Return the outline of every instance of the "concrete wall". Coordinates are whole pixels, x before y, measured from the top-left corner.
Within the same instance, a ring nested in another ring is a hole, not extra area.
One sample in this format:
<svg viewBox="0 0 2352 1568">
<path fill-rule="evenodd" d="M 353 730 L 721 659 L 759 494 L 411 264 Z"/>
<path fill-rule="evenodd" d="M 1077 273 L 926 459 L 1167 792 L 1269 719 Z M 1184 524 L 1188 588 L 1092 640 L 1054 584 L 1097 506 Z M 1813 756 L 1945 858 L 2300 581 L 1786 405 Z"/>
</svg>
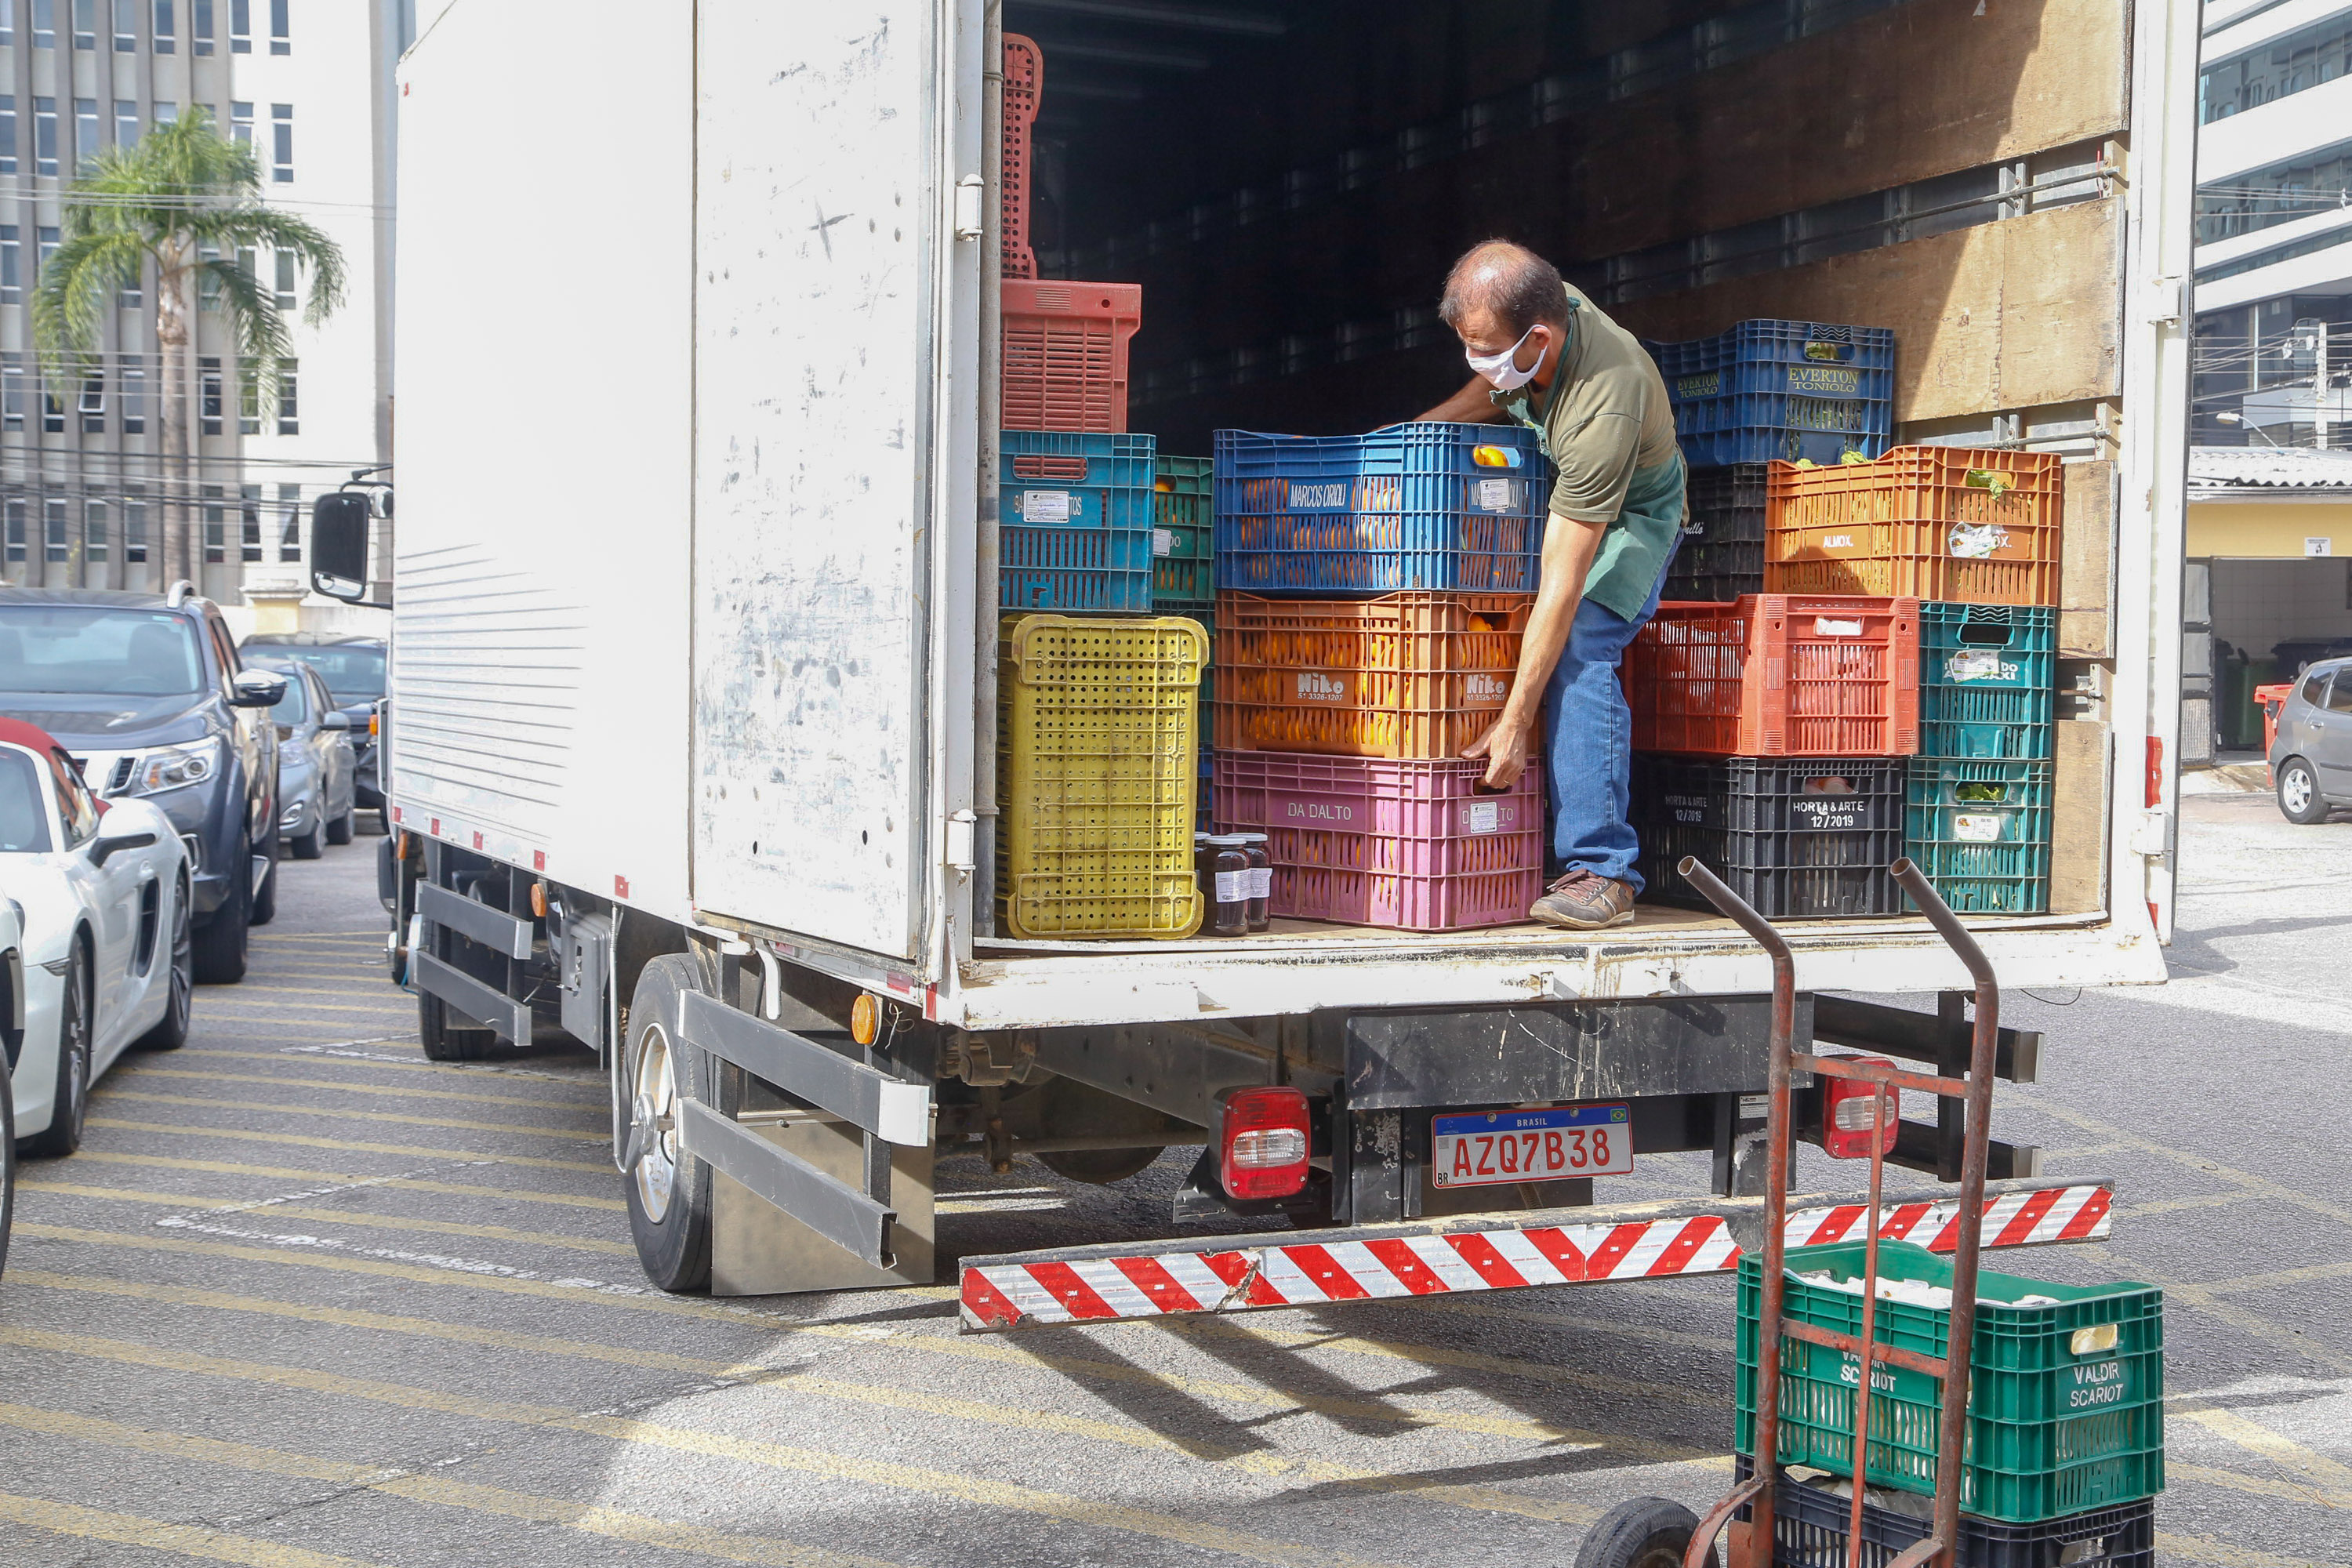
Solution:
<svg viewBox="0 0 2352 1568">
<path fill-rule="evenodd" d="M 2190 501 L 2187 510 L 2186 553 L 2189 557 L 2305 559 L 2312 553 L 2305 541 L 2323 538 L 2330 542 L 2325 554 L 2352 558 L 2352 496 L 2319 500 Z"/>
</svg>

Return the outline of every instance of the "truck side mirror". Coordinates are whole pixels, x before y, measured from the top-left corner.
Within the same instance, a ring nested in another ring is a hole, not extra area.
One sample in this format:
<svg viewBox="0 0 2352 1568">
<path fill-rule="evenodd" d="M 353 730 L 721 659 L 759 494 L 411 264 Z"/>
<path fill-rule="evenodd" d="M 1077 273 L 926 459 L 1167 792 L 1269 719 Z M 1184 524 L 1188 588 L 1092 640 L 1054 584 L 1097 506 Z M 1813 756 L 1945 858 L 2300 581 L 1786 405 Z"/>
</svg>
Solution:
<svg viewBox="0 0 2352 1568">
<path fill-rule="evenodd" d="M 319 496 L 314 503 L 310 552 L 312 585 L 320 595 L 354 604 L 363 601 L 367 594 L 371 501 L 364 492 L 337 491 Z"/>
</svg>

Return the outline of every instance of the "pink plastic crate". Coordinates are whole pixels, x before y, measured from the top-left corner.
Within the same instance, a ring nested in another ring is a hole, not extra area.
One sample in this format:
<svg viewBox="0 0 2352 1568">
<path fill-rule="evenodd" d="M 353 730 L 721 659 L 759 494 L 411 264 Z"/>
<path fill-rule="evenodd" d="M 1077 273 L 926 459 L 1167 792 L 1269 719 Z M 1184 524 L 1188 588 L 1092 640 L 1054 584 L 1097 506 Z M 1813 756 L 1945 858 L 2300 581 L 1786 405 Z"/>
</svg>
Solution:
<svg viewBox="0 0 2352 1568">
<path fill-rule="evenodd" d="M 1529 768 L 1508 795 L 1475 794 L 1486 763 L 1461 760 L 1412 761 L 1264 752 L 1219 752 L 1213 763 L 1213 820 L 1221 831 L 1262 827 L 1275 868 L 1270 910 L 1275 916 L 1420 931 L 1450 931 L 1523 922 L 1541 892 L 1546 825 L 1540 768 Z"/>
</svg>

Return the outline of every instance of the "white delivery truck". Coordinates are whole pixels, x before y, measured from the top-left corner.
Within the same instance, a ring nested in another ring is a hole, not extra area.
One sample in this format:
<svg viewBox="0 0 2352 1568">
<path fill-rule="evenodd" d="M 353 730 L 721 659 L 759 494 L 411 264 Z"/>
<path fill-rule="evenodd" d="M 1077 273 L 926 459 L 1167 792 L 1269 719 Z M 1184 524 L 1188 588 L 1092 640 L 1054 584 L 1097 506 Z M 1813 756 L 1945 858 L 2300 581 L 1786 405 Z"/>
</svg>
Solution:
<svg viewBox="0 0 2352 1568">
<path fill-rule="evenodd" d="M 1171 1222 L 1217 1216 L 1219 1237 L 961 1262 L 965 1319 L 974 1327 L 1723 1269 L 1752 1214 L 1770 977 L 1766 954 L 1729 921 L 1669 914 L 1587 937 L 1531 926 L 1430 935 L 1297 923 L 1242 940 L 1024 941 L 993 929 L 1000 77 L 1003 29 L 1035 35 L 1046 58 L 1031 241 L 1052 268 L 1143 284 L 1130 402 L 1172 451 L 1212 428 L 1362 429 L 1424 406 L 1463 374 L 1430 306 L 1447 259 L 1491 230 L 1534 240 L 1643 336 L 1688 339 L 1756 315 L 1894 327 L 1896 440 L 2056 450 L 2066 461 L 2050 912 L 1969 921 L 2007 985 L 2158 983 L 2171 896 L 2197 7 L 2189 0 L 1876 0 L 1711 8 L 1631 0 L 1562 5 L 1324 7 L 1243 0 L 773 5 L 457 0 L 438 10 L 400 73 L 399 526 L 389 585 L 368 586 L 364 506 L 320 515 L 314 566 L 328 591 L 394 598 L 385 893 L 428 1054 L 460 1060 L 560 1027 L 611 1064 L 614 1155 L 647 1274 L 663 1288 L 749 1294 L 929 1279 L 933 1159 L 956 1149 L 1115 1181 L 1171 1146 L 1202 1149 Z M 1966 1061 L 1965 972 L 1924 921 L 1906 916 L 1793 924 L 1799 1034 L 1957 1069 Z M 1612 1205 L 1604 1177 L 1441 1184 L 1429 1170 L 1436 1116 L 1558 1106 L 1604 1107 L 1634 1155 L 1711 1150 L 1715 1188 L 1681 1204 Z M 2044 1181 L 2031 1148 L 1993 1147 L 1990 1240 L 2024 1243 L 2104 1234 L 2105 1187 Z M 1896 1231 L 1948 1221 L 1958 1130 L 1906 1122 L 1895 1158 L 1923 1173 Z M 1279 1199 L 1234 1195 L 1236 1154 L 1305 1165 Z M 2004 1030 L 2000 1070 L 2030 1078 L 2040 1041 Z M 1855 1211 L 1814 1207 L 1803 1236 L 1836 1235 Z M 1923 995 L 1907 1012 L 1836 993 Z"/>
</svg>

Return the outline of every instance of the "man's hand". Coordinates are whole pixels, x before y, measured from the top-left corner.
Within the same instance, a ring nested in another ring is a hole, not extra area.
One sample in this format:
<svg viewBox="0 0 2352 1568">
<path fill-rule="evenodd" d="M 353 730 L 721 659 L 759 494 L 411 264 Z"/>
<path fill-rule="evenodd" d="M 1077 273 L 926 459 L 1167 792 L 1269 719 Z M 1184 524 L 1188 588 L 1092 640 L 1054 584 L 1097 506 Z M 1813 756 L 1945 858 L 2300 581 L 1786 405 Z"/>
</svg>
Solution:
<svg viewBox="0 0 2352 1568">
<path fill-rule="evenodd" d="M 1528 763 L 1532 726 L 1513 721 L 1507 713 L 1484 734 L 1464 748 L 1464 755 L 1470 759 L 1486 758 L 1488 765 L 1483 783 L 1491 789 L 1507 790 L 1514 786 Z"/>
</svg>

